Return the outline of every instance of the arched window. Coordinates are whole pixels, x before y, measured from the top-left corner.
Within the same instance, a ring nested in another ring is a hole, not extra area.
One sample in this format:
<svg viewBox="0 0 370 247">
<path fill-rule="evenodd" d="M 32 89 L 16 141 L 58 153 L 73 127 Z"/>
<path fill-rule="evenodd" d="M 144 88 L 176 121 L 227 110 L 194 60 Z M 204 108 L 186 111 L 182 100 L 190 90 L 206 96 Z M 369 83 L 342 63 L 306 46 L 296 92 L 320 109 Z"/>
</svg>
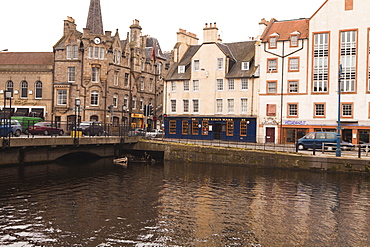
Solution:
<svg viewBox="0 0 370 247">
<path fill-rule="evenodd" d="M 42 97 L 42 83 L 41 81 L 37 81 L 35 85 L 35 98 L 37 99 L 41 99 Z"/>
<path fill-rule="evenodd" d="M 11 94 L 13 98 L 14 87 L 14 83 L 12 81 L 8 81 L 6 84 L 6 89 L 7 91 L 11 91 Z"/>
<path fill-rule="evenodd" d="M 26 81 L 22 81 L 21 84 L 21 98 L 27 98 L 28 94 L 28 82 Z"/>
<path fill-rule="evenodd" d="M 128 100 L 128 96 L 127 93 L 124 97 L 123 106 L 124 104 L 127 108 L 128 110 L 129 105 Z"/>
<path fill-rule="evenodd" d="M 91 116 L 90 117 L 90 121 L 98 121 L 98 119 L 99 119 L 97 115 L 93 115 Z"/>
<path fill-rule="evenodd" d="M 135 109 L 136 109 L 136 96 L 133 96 L 132 101 L 132 108 Z"/>
<path fill-rule="evenodd" d="M 113 105 L 116 109 L 118 106 L 118 95 L 116 92 L 113 96 Z"/>
</svg>

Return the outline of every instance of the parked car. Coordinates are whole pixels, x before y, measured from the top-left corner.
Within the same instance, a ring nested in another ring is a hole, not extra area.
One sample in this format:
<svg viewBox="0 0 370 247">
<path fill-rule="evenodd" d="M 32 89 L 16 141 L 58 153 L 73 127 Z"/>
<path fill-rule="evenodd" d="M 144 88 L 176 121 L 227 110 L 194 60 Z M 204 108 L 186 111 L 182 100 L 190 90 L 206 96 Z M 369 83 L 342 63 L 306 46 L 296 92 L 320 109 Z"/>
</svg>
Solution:
<svg viewBox="0 0 370 247">
<path fill-rule="evenodd" d="M 9 136 L 12 130 L 11 126 L 8 121 L 8 119 L 2 119 L 0 123 L 0 137 L 5 137 Z"/>
<path fill-rule="evenodd" d="M 312 132 L 305 135 L 305 136 L 301 138 L 297 141 L 298 149 L 301 150 L 307 149 L 309 148 L 313 148 L 315 142 L 316 148 L 322 148 L 322 144 L 325 143 L 336 143 L 337 139 L 337 134 L 334 132 Z"/>
<path fill-rule="evenodd" d="M 15 120 L 11 119 L 11 130 L 9 134 L 12 136 L 20 137 L 19 136 L 21 135 L 22 131 L 22 127 L 18 120 Z"/>
<path fill-rule="evenodd" d="M 33 134 L 31 135 L 40 134 L 46 135 L 55 134 L 62 135 L 64 134 L 64 130 L 62 128 L 58 128 L 56 125 L 49 122 L 39 122 L 33 125 L 28 128 L 28 133 Z"/>
<path fill-rule="evenodd" d="M 164 132 L 160 129 L 154 129 L 153 131 L 147 132 L 146 131 L 145 137 L 151 138 L 155 138 L 162 137 L 163 133 Z"/>
<path fill-rule="evenodd" d="M 340 144 L 341 148 L 341 150 L 346 151 L 356 150 L 355 149 L 355 145 L 351 144 L 353 143 L 347 142 L 342 140 Z M 336 150 L 336 148 L 337 144 L 335 143 L 328 143 L 324 145 L 324 148 L 328 150 L 328 151 L 332 151 Z"/>
<path fill-rule="evenodd" d="M 79 126 L 83 134 L 84 135 L 93 136 L 97 135 L 100 136 L 104 134 L 105 132 L 101 122 L 91 121 L 82 121 Z"/>
<path fill-rule="evenodd" d="M 141 128 L 136 128 L 134 130 L 130 130 L 128 133 L 128 136 L 145 136 L 145 130 Z"/>
</svg>

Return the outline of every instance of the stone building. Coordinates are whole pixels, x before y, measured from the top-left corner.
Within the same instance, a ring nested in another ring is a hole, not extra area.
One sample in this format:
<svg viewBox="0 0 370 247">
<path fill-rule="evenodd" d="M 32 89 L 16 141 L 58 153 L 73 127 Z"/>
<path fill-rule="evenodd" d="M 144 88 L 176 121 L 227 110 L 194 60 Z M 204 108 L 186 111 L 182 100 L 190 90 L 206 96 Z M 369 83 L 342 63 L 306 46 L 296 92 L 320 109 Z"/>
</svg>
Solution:
<svg viewBox="0 0 370 247">
<path fill-rule="evenodd" d="M 3 117 L 8 117 L 9 113 L 18 116 L 32 116 L 41 117 L 47 119 L 51 117 L 53 97 L 52 91 L 53 71 L 53 53 L 49 52 L 0 52 L 0 109 L 2 109 L 0 115 Z M 5 98 L 5 91 L 11 92 L 11 97 Z"/>
<path fill-rule="evenodd" d="M 119 32 L 103 31 L 102 18 L 99 0 L 91 0 L 86 26 L 81 33 L 77 30 L 77 26 L 73 18 L 69 17 L 64 22 L 64 29 L 62 38 L 55 44 L 54 49 L 55 58 L 54 63 L 55 68 L 54 75 L 54 107 L 55 121 L 62 123 L 67 123 L 67 130 L 75 121 L 76 115 L 82 121 L 98 121 L 104 124 L 129 124 L 133 128 L 156 128 L 160 127 L 163 105 L 163 84 L 162 79 L 166 72 L 166 57 L 162 52 L 157 39 L 142 35 L 142 29 L 138 20 L 134 20 L 125 39 L 121 39 Z M 151 105 L 153 109 L 153 116 L 144 116 L 144 105 Z M 76 107 L 76 99 L 78 99 L 79 107 Z"/>
</svg>

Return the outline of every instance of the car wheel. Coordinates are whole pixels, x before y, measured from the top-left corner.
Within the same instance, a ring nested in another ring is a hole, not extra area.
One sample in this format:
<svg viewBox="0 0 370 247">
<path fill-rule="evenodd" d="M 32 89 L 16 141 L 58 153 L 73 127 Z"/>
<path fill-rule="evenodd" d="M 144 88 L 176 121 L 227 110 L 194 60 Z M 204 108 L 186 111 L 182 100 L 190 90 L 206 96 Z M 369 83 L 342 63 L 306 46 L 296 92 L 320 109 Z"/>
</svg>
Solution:
<svg viewBox="0 0 370 247">
<path fill-rule="evenodd" d="M 49 133 L 46 129 L 44 132 L 44 135 L 49 135 Z"/>
<path fill-rule="evenodd" d="M 299 144 L 298 147 L 299 150 L 305 150 L 305 148 L 303 144 Z"/>
<path fill-rule="evenodd" d="M 62 130 L 59 131 L 59 136 L 62 136 L 64 133 L 64 131 Z"/>
<path fill-rule="evenodd" d="M 16 130 L 15 132 L 15 136 L 18 137 L 21 135 L 21 131 L 20 130 Z"/>
</svg>

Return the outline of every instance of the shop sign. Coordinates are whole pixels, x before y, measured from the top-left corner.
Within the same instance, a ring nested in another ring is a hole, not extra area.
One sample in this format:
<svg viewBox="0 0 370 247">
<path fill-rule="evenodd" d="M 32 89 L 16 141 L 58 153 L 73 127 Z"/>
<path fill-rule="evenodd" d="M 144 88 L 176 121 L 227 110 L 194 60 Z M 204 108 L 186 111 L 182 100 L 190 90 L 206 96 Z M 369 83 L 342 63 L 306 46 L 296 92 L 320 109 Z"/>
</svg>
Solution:
<svg viewBox="0 0 370 247">
<path fill-rule="evenodd" d="M 306 121 L 294 121 L 288 120 L 283 123 L 286 125 L 306 125 Z"/>
<path fill-rule="evenodd" d="M 133 113 L 131 115 L 132 118 L 143 118 L 144 117 L 143 114 L 139 114 Z"/>
</svg>

